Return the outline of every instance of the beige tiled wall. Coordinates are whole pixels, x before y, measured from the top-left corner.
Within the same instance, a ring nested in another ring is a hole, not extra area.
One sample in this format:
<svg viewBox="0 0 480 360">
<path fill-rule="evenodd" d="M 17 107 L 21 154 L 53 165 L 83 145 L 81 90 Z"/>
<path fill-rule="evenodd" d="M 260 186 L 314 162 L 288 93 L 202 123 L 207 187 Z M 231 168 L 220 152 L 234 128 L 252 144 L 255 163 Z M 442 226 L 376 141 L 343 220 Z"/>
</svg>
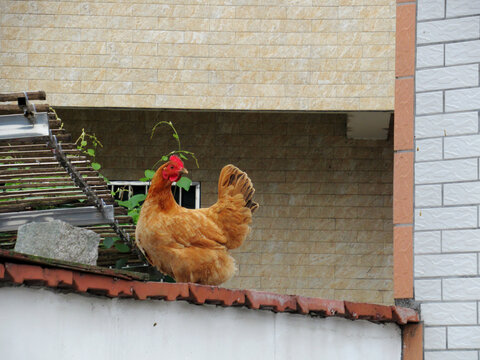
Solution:
<svg viewBox="0 0 480 360">
<path fill-rule="evenodd" d="M 0 92 L 43 89 L 47 91 L 49 103 L 59 106 L 214 109 L 337 110 L 393 110 L 395 0 L 299 0 L 295 1 L 273 0 L 239 0 L 235 1 L 213 0 L 202 2 L 192 0 L 134 1 L 37 1 L 1 0 L 0 5 Z"/>
<path fill-rule="evenodd" d="M 253 230 L 247 241 L 234 254 L 239 266 L 239 273 L 224 286 L 238 288 L 247 288 L 336 299 L 392 304 L 392 171 L 393 147 L 391 141 L 348 140 L 345 136 L 345 115 L 328 114 L 203 112 L 167 112 L 132 110 L 76 110 L 58 109 L 67 130 L 77 134 L 84 128 L 102 141 L 104 148 L 97 151 L 106 176 L 112 180 L 123 179 L 137 180 L 143 176 L 143 170 L 152 166 L 162 155 L 177 147 L 169 129 L 163 125 L 151 140 L 150 131 L 159 120 L 173 121 L 179 132 L 184 148 L 195 152 L 199 159 L 200 169 L 191 161 L 186 163 L 192 179 L 201 182 L 202 206 L 209 206 L 216 201 L 218 176 L 222 165 L 232 163 L 247 171 L 253 182 L 260 207 L 254 217 Z"/>
</svg>

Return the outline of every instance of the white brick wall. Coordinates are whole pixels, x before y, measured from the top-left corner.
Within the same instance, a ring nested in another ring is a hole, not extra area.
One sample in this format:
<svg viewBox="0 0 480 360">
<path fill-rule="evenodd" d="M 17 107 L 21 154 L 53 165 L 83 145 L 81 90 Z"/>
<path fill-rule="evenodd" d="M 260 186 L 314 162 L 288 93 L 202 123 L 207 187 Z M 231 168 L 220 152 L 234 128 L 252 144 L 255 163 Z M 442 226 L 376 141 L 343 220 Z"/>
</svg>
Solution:
<svg viewBox="0 0 480 360">
<path fill-rule="evenodd" d="M 415 254 L 419 254 L 440 253 L 441 251 L 441 231 L 424 231 L 420 232 L 415 232 L 414 243 L 415 244 L 414 249 Z"/>
<path fill-rule="evenodd" d="M 423 320 L 431 325 L 464 325 L 466 324 L 473 325 L 477 324 L 477 302 L 443 302 L 441 303 L 424 303 L 421 307 L 421 315 Z"/>
<path fill-rule="evenodd" d="M 463 111 L 474 110 L 480 108 L 480 88 L 473 88 L 445 91 L 445 111 L 448 112 Z"/>
<path fill-rule="evenodd" d="M 415 296 L 416 301 L 440 301 L 442 298 L 442 283 L 440 279 L 428 279 L 424 280 L 414 280 Z"/>
<path fill-rule="evenodd" d="M 480 203 L 480 182 L 466 182 L 462 183 L 444 184 L 444 205 L 463 205 L 476 204 Z"/>
<path fill-rule="evenodd" d="M 425 114 L 439 113 L 443 111 L 443 92 L 430 92 L 428 93 L 420 93 L 416 95 L 416 114 L 420 115 Z"/>
<path fill-rule="evenodd" d="M 455 43 L 445 44 L 445 64 L 447 65 L 464 64 L 478 62 L 480 61 L 480 40 L 476 40 L 472 41 L 467 41 Z M 430 52 L 440 58 L 439 50 L 434 54 L 432 49 Z M 443 45 L 435 45 L 442 48 L 442 62 L 443 60 Z M 429 61 L 434 62 L 433 59 Z M 437 64 L 439 61 L 437 58 Z M 425 59 L 424 62 L 428 62 Z"/>
<path fill-rule="evenodd" d="M 442 235 L 442 252 L 468 252 L 473 251 L 480 252 L 480 229 L 473 229 L 471 230 L 460 230 L 444 231 Z"/>
<path fill-rule="evenodd" d="M 416 230 L 454 229 L 469 228 L 476 227 L 478 223 L 478 212 L 476 206 L 471 206 L 465 207 L 444 207 L 432 208 L 416 209 L 415 214 L 415 220 Z"/>
<path fill-rule="evenodd" d="M 417 19 L 419 20 L 436 19 L 443 18 L 445 13 L 444 8 L 444 0 L 418 0 L 418 10 Z"/>
<path fill-rule="evenodd" d="M 479 221 L 480 195 L 479 165 L 480 161 L 480 137 L 479 126 L 480 92 L 479 66 L 480 60 L 480 0 L 418 0 L 417 5 L 417 40 L 415 88 L 415 130 L 414 267 L 414 300 L 421 302 L 421 315 L 425 325 L 424 340 L 425 360 L 480 360 L 480 225 Z"/>
<path fill-rule="evenodd" d="M 477 254 L 441 254 L 439 255 L 415 255 L 414 272 L 416 278 L 426 277 L 457 276 L 477 275 Z"/>
<path fill-rule="evenodd" d="M 478 160 L 471 158 L 473 159 L 448 160 L 429 162 L 420 162 L 415 164 L 415 183 L 420 184 L 436 183 L 447 182 L 478 180 Z"/>
<path fill-rule="evenodd" d="M 468 327 L 461 326 L 457 327 L 453 327 L 449 328 L 448 336 L 448 340 L 449 348 L 454 349 L 478 349 L 480 345 L 480 326 L 474 326 Z"/>
<path fill-rule="evenodd" d="M 476 351 L 438 351 L 434 352 L 425 352 L 425 360 L 478 360 L 478 356 Z"/>
<path fill-rule="evenodd" d="M 445 138 L 445 158 L 448 159 L 460 158 L 471 157 L 476 157 L 480 156 L 480 135 L 468 135 L 470 136 L 453 137 L 449 137 Z"/>
<path fill-rule="evenodd" d="M 421 207 L 442 206 L 442 185 L 438 184 L 436 185 L 418 185 L 415 190 L 415 203 L 417 207 Z"/>
<path fill-rule="evenodd" d="M 472 277 L 470 278 L 451 278 L 443 279 L 442 282 L 443 300 L 449 301 L 450 300 L 476 300 L 480 299 L 480 278 L 476 277 Z"/>
<path fill-rule="evenodd" d="M 478 112 L 464 112 L 462 113 L 443 114 L 424 116 L 417 116 L 415 120 L 415 136 L 417 139 L 431 137 L 439 137 L 455 135 L 478 133 L 479 119 Z"/>
<path fill-rule="evenodd" d="M 417 161 L 441 160 L 443 156 L 443 138 L 434 138 L 432 139 L 418 140 L 416 143 L 417 147 L 416 148 L 417 153 L 416 156 Z"/>
<path fill-rule="evenodd" d="M 479 17 L 466 17 L 468 18 L 449 19 L 447 20 L 433 21 L 418 23 L 417 30 L 417 40 L 418 44 L 434 43 L 467 39 L 477 39 L 480 35 L 480 26 Z"/>
<path fill-rule="evenodd" d="M 425 329 L 424 336 L 424 345 L 425 349 L 446 349 L 446 327 L 430 327 Z"/>
<path fill-rule="evenodd" d="M 476 14 L 480 13 L 480 2 L 473 0 L 447 0 L 447 17 L 461 16 L 468 15 Z"/>
<path fill-rule="evenodd" d="M 417 48 L 417 60 L 416 58 L 417 68 L 440 66 L 444 65 L 444 46 L 441 44 L 437 45 L 422 46 Z"/>
<path fill-rule="evenodd" d="M 416 75 L 416 91 L 429 91 L 443 89 L 447 89 L 477 86 L 478 84 L 478 64 L 473 64 L 471 65 L 453 66 L 440 68 L 419 70 Z"/>
</svg>

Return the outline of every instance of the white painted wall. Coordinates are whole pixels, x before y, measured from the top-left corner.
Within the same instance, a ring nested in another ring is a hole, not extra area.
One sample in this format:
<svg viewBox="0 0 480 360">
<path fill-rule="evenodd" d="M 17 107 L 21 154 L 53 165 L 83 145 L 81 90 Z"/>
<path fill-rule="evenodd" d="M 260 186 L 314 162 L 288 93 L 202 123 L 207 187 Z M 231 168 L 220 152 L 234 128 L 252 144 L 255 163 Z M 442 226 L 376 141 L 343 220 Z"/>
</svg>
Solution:
<svg viewBox="0 0 480 360">
<path fill-rule="evenodd" d="M 18 288 L 0 288 L 0 360 L 45 359 L 93 360 L 152 359 L 249 359 L 253 360 L 320 359 L 324 360 L 337 359 L 401 360 L 401 331 L 396 324 L 380 325 L 361 320 L 353 321 L 337 318 L 314 318 L 307 316 L 251 310 L 243 308 L 225 308 L 208 305 L 196 306 L 182 301 L 170 302 L 156 300 L 140 301 L 129 299 L 112 299 L 74 294 L 59 294 L 46 289 Z"/>
</svg>

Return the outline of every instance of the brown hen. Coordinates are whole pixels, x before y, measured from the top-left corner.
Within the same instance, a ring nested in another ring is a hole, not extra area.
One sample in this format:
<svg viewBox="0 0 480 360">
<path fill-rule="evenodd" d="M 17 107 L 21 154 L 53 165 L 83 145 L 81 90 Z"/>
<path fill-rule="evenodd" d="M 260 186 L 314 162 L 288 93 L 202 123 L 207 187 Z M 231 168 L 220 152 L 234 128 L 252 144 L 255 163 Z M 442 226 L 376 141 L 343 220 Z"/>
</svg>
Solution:
<svg viewBox="0 0 480 360">
<path fill-rule="evenodd" d="M 174 155 L 156 171 L 136 227 L 136 243 L 151 264 L 161 272 L 171 276 L 179 282 L 193 282 L 202 284 L 217 285 L 229 280 L 236 271 L 235 262 L 226 250 L 238 248 L 249 233 L 252 214 L 259 206 L 252 199 L 255 191 L 247 174 L 232 165 L 227 165 L 221 170 L 218 186 L 218 201 L 209 208 L 193 209 L 186 209 L 177 204 L 171 192 L 172 183 L 179 180 L 183 174 L 187 173 L 180 158 Z"/>
</svg>

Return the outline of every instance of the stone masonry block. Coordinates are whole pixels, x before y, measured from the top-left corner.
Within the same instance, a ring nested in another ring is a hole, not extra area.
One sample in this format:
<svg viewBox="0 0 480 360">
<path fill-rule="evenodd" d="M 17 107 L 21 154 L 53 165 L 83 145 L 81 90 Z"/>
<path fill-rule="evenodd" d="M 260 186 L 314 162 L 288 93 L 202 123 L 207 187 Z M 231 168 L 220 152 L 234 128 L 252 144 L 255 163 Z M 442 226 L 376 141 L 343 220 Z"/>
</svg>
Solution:
<svg viewBox="0 0 480 360">
<path fill-rule="evenodd" d="M 480 26 L 479 17 L 465 17 L 465 18 L 441 20 L 437 21 L 422 22 L 417 24 L 417 43 L 420 44 L 460 40 L 474 39 L 480 37 Z"/>
<path fill-rule="evenodd" d="M 480 342 L 480 326 L 458 326 L 448 328 L 448 345 L 450 349 L 478 349 Z"/>
<path fill-rule="evenodd" d="M 421 184 L 451 182 L 462 181 L 477 180 L 478 174 L 477 159 L 462 159 L 460 160 L 451 160 L 424 162 L 415 164 L 415 184 Z"/>
<path fill-rule="evenodd" d="M 417 47 L 417 68 L 429 67 L 440 66 L 444 66 L 444 48 L 443 44 L 436 45 L 422 46 Z"/>
<path fill-rule="evenodd" d="M 444 184 L 444 205 L 463 205 L 476 204 L 480 203 L 480 182 L 459 182 L 461 183 Z"/>
<path fill-rule="evenodd" d="M 443 92 L 429 92 L 427 93 L 422 93 L 416 94 L 416 114 L 419 115 L 427 114 L 438 113 L 443 111 Z"/>
<path fill-rule="evenodd" d="M 455 276 L 458 275 L 477 275 L 477 261 L 476 254 L 443 254 L 441 255 L 416 255 L 414 261 L 414 273 L 415 277 Z"/>
<path fill-rule="evenodd" d="M 446 16 L 449 17 L 462 16 L 466 15 L 479 14 L 480 12 L 480 2 L 468 0 L 448 0 L 447 5 Z"/>
<path fill-rule="evenodd" d="M 419 208 L 423 207 L 442 206 L 442 185 L 417 185 L 415 188 L 415 207 Z"/>
<path fill-rule="evenodd" d="M 427 360 L 477 360 L 478 358 L 477 351 L 454 351 L 451 350 L 447 351 L 425 351 L 424 359 Z"/>
<path fill-rule="evenodd" d="M 417 139 L 421 138 L 441 136 L 446 136 L 478 133 L 478 112 L 464 112 L 462 113 L 442 114 L 426 116 L 416 116 L 415 121 L 415 136 Z"/>
<path fill-rule="evenodd" d="M 480 229 L 472 229 L 470 230 L 454 230 L 444 231 L 442 235 L 442 252 L 480 252 Z"/>
<path fill-rule="evenodd" d="M 430 279 L 426 280 L 415 280 L 414 283 L 415 299 L 418 301 L 436 301 L 441 300 L 442 296 L 442 285 L 440 279 Z"/>
<path fill-rule="evenodd" d="M 477 323 L 477 306 L 476 302 L 445 302 L 441 303 L 421 303 L 421 316 L 426 325 L 472 325 Z"/>
<path fill-rule="evenodd" d="M 96 265 L 98 254 L 98 248 L 100 236 L 93 231 L 75 227 L 65 222 L 59 220 L 55 220 L 50 222 L 34 223 L 28 223 L 19 227 L 18 231 L 17 240 L 15 247 L 15 251 L 28 254 L 72 262 L 81 263 L 91 265 Z"/>
<path fill-rule="evenodd" d="M 417 7 L 417 21 L 433 19 L 443 18 L 445 11 L 444 12 L 445 6 L 445 0 L 419 0 Z"/>
<path fill-rule="evenodd" d="M 416 91 L 427 91 L 448 89 L 457 88 L 476 86 L 478 85 L 478 64 L 471 65 L 453 66 L 432 69 L 418 70 L 416 73 Z"/>
<path fill-rule="evenodd" d="M 445 111 L 448 112 L 460 111 L 475 110 L 480 109 L 480 86 L 475 88 L 462 89 L 454 90 L 447 90 L 445 93 Z"/>
<path fill-rule="evenodd" d="M 449 229 L 472 228 L 477 226 L 478 219 L 477 216 L 477 206 L 469 206 L 467 207 L 447 207 L 433 208 L 415 209 L 415 218 L 416 230 L 434 230 Z"/>
<path fill-rule="evenodd" d="M 480 135 L 472 135 L 468 136 L 449 137 L 445 139 L 445 158 L 451 159 L 458 158 L 472 157 L 476 157 L 480 156 Z"/>
<path fill-rule="evenodd" d="M 457 300 L 462 301 L 467 300 L 478 300 L 480 297 L 480 278 L 476 277 L 474 278 L 448 278 L 442 280 L 443 284 L 443 299 L 448 301 L 449 300 Z"/>
<path fill-rule="evenodd" d="M 475 40 L 473 41 L 467 41 L 454 43 L 450 43 L 445 45 L 445 65 L 450 65 L 480 62 L 480 40 Z"/>
<path fill-rule="evenodd" d="M 441 160 L 443 155 L 443 143 L 442 138 L 433 138 L 435 139 L 416 140 L 415 145 L 416 152 L 415 159 L 417 161 L 422 161 Z"/>
<path fill-rule="evenodd" d="M 424 330 L 424 345 L 425 349 L 433 350 L 446 349 L 446 327 L 430 327 L 426 326 Z"/>
<path fill-rule="evenodd" d="M 414 253 L 416 254 L 441 253 L 441 231 L 428 231 L 426 232 L 416 232 L 414 235 Z"/>
</svg>

